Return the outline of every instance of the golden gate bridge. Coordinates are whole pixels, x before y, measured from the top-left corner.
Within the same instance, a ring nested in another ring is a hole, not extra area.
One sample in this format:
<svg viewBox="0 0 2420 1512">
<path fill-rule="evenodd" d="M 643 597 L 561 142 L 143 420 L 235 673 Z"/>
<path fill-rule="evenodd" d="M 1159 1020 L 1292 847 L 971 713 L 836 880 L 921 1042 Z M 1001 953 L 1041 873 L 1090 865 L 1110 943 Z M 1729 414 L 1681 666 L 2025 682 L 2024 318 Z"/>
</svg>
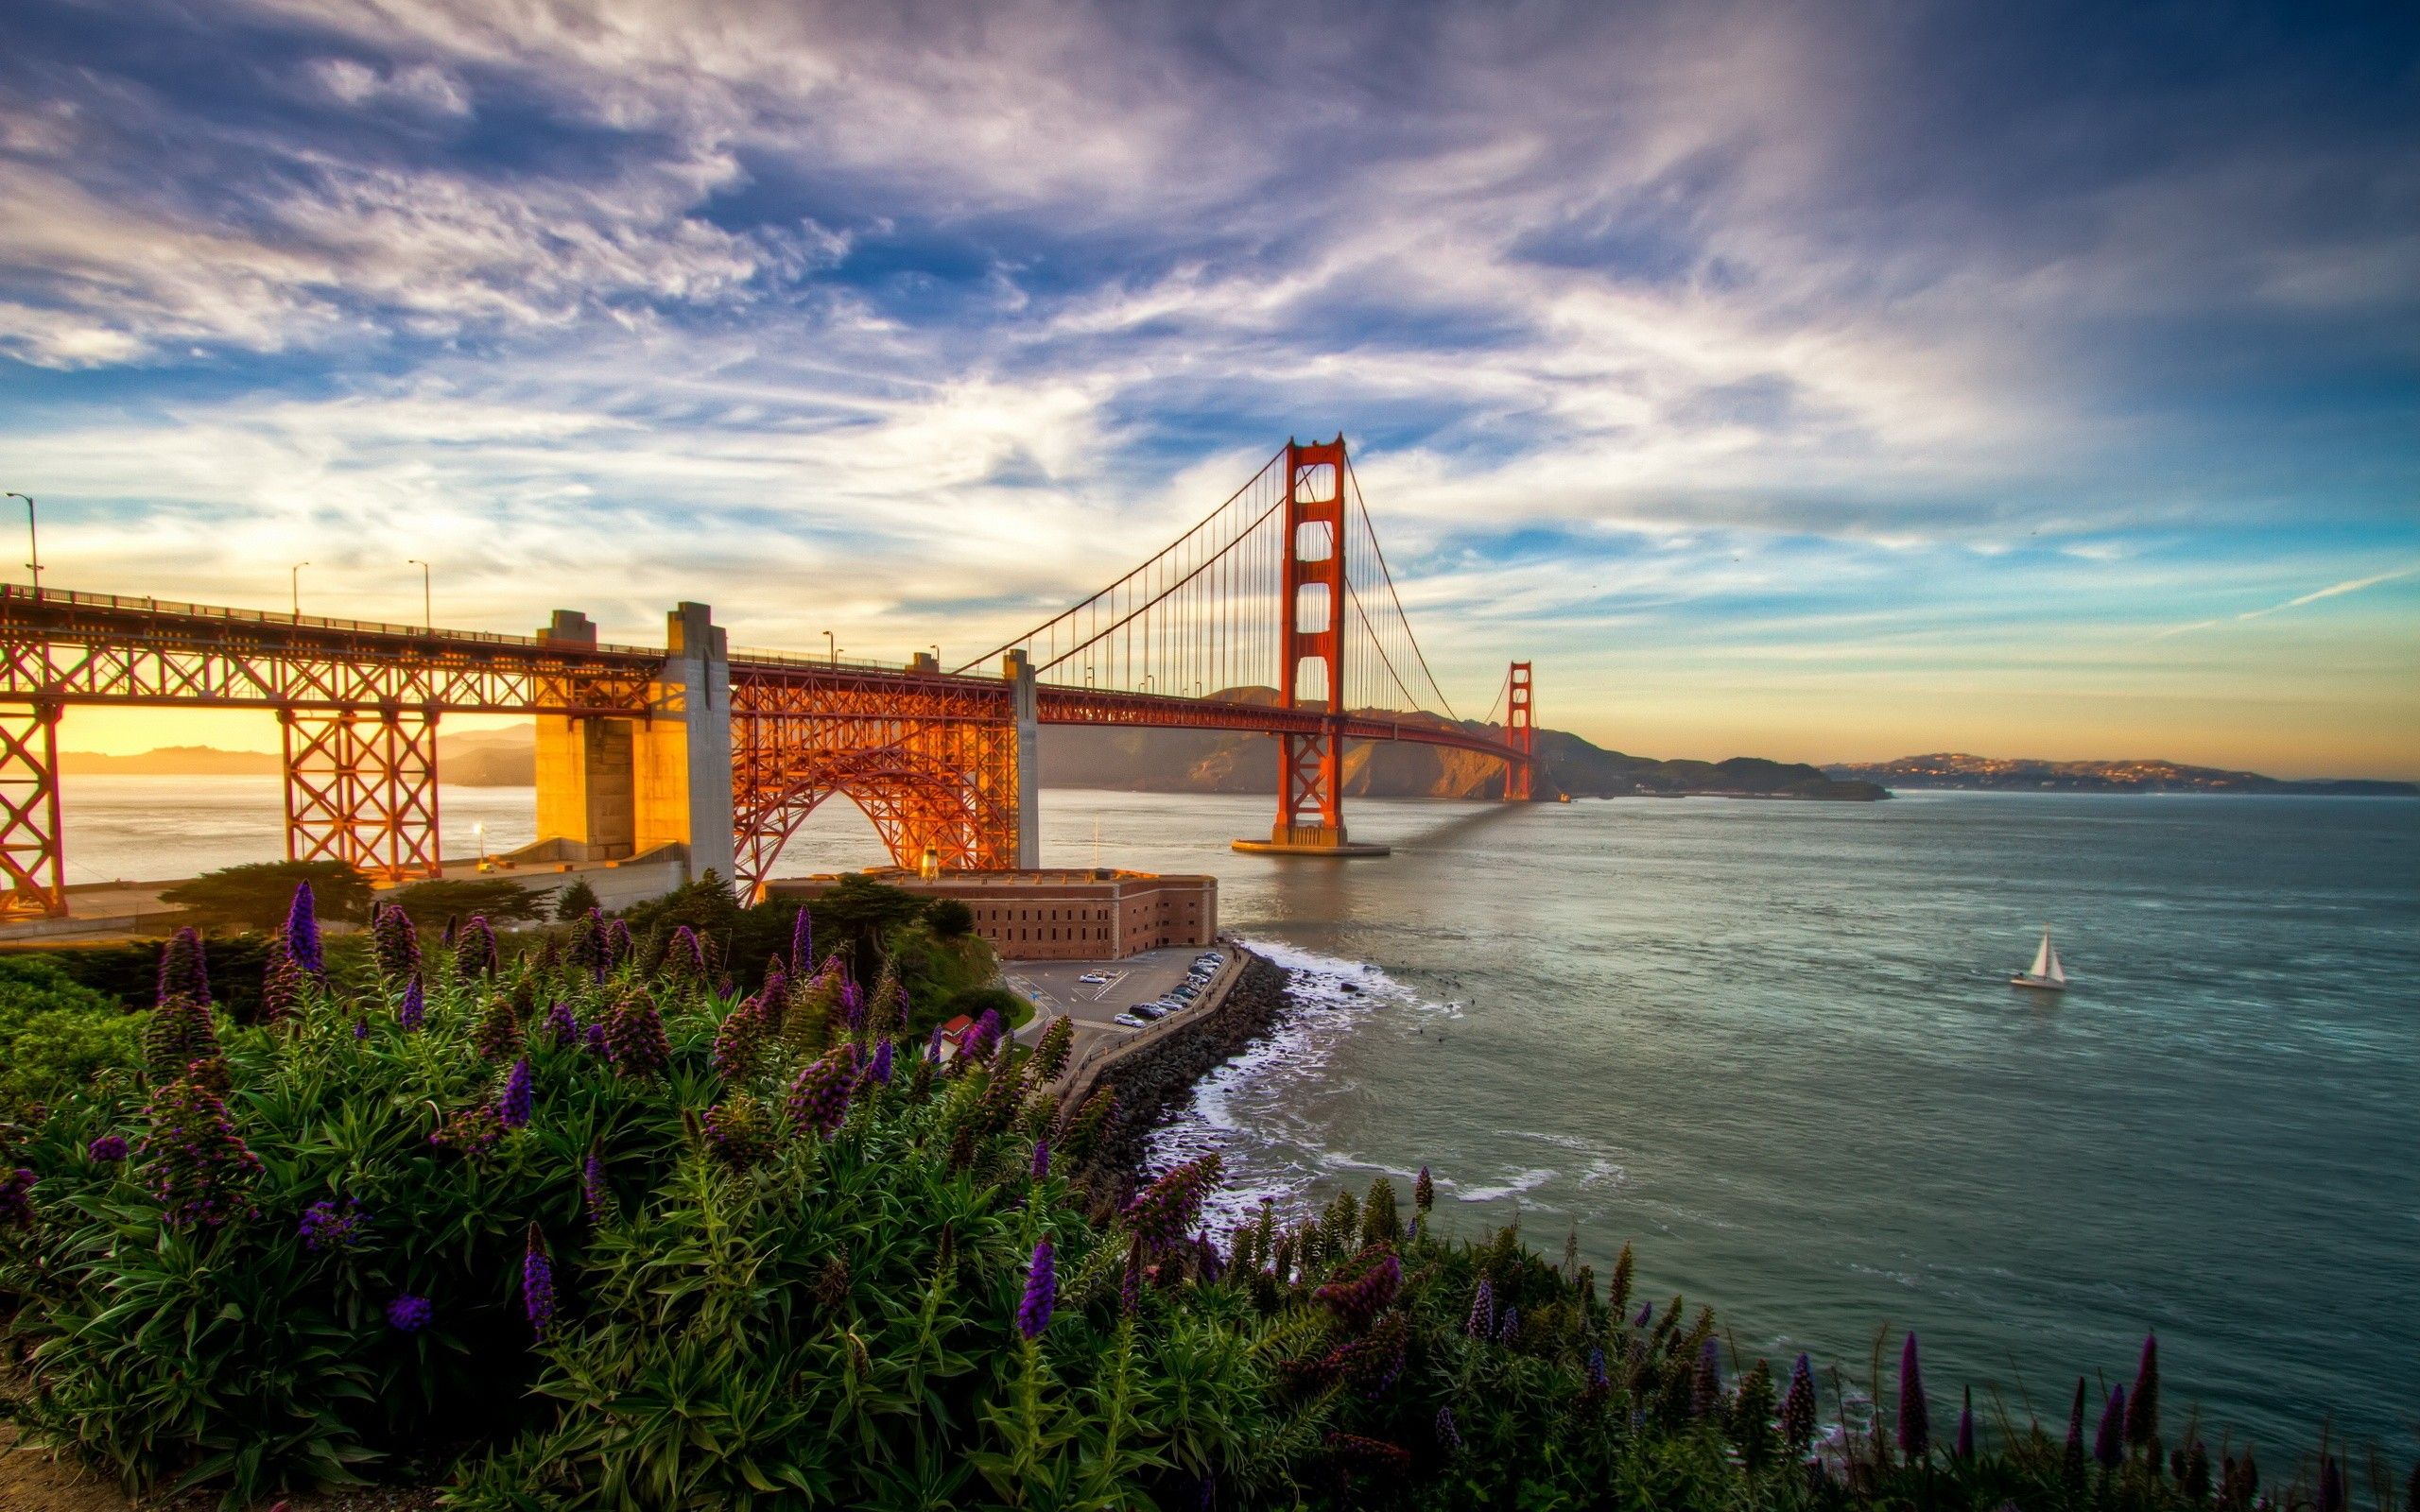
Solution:
<svg viewBox="0 0 2420 1512">
<path fill-rule="evenodd" d="M 70 705 L 245 708 L 273 711 L 282 724 L 288 857 L 340 861 L 388 883 L 439 875 L 437 724 L 448 713 L 531 714 L 538 725 L 538 833 L 562 861 L 604 863 L 679 844 L 692 877 L 711 869 L 752 891 L 769 877 L 786 843 L 824 800 L 843 795 L 866 812 L 895 862 L 913 868 L 997 869 L 1037 866 L 1040 725 L 1197 729 L 1268 733 L 1278 744 L 1278 810 L 1269 839 L 1237 847 L 1299 853 L 1357 854 L 1341 814 L 1349 743 L 1416 742 L 1500 759 L 1506 800 L 1529 800 L 1536 784 L 1530 662 L 1512 662 L 1487 716 L 1458 718 L 1410 629 L 1341 438 L 1288 444 L 1219 507 L 1138 568 L 1029 631 L 951 671 L 925 653 L 901 668 L 731 648 L 703 604 L 675 609 L 663 648 L 602 644 L 584 614 L 563 610 L 530 638 L 268 612 L 0 584 L 0 919 L 66 912 L 56 727 Z"/>
</svg>

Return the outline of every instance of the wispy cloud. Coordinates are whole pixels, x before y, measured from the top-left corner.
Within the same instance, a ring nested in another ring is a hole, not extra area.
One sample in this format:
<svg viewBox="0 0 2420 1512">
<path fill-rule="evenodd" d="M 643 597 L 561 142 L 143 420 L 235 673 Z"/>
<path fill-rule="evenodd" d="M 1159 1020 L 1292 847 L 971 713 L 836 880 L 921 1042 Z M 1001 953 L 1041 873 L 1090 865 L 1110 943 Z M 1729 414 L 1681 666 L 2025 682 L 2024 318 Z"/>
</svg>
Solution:
<svg viewBox="0 0 2420 1512">
<path fill-rule="evenodd" d="M 0 459 L 58 510 L 60 560 L 97 586 L 274 600 L 264 562 L 288 554 L 376 580 L 388 558 L 449 553 L 458 611 L 515 625 L 557 603 L 593 605 L 638 634 L 671 599 L 709 593 L 750 640 L 809 639 L 830 625 L 865 648 L 998 637 L 1139 557 L 1249 472 L 1283 436 L 1345 430 L 1417 610 L 1453 618 L 1451 660 L 1476 680 L 1551 621 L 1586 639 L 1587 697 L 1614 701 L 1624 645 L 1723 644 L 1743 660 L 1820 657 L 1808 637 L 1959 638 L 1988 622 L 2010 669 L 2073 625 L 2112 644 L 2298 579 L 2342 576 L 2420 549 L 2411 352 L 2420 321 L 2420 151 L 2380 38 L 2233 15 L 2097 16 L 2085 68 L 2066 17 L 1648 7 L 1130 6 L 1028 0 L 973 9 L 805 3 L 490 6 L 468 0 L 253 0 L 208 10 L 143 0 L 106 18 L 67 0 L 27 0 L 0 21 Z"/>
<path fill-rule="evenodd" d="M 2178 635 L 2266 617 L 2420 574 L 2420 562 L 2400 568 L 2338 582 L 2263 608 L 2243 611 L 2229 617 L 2210 618 L 2169 627 L 2157 633 L 2152 639 L 2165 639 Z"/>
</svg>

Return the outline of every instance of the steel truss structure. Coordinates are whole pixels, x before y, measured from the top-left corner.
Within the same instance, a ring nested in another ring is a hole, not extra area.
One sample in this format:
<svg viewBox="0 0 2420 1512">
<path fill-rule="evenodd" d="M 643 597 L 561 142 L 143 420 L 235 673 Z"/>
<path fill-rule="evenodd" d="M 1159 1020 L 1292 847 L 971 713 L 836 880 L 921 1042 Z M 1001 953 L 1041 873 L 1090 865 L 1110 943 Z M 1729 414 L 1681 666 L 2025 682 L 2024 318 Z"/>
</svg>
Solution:
<svg viewBox="0 0 2420 1512">
<path fill-rule="evenodd" d="M 867 814 L 897 864 L 919 868 L 928 853 L 944 869 L 996 869 L 1015 866 L 1018 835 L 1016 742 L 1011 689 L 1001 681 L 935 674 L 890 673 L 735 661 L 733 667 L 734 808 L 739 881 L 751 891 L 766 878 L 791 835 L 827 798 L 846 795 Z"/>
<path fill-rule="evenodd" d="M 5 871 L 5 888 L 0 888 L 0 920 L 61 915 L 65 910 L 56 733 L 62 708 L 56 700 L 40 700 L 22 706 L 0 706 L 0 871 Z"/>
<path fill-rule="evenodd" d="M 340 861 L 378 880 L 400 881 L 439 876 L 441 859 L 434 711 L 386 708 L 366 721 L 351 710 L 331 713 L 281 710 L 285 752 L 287 854 L 292 861 Z"/>
</svg>

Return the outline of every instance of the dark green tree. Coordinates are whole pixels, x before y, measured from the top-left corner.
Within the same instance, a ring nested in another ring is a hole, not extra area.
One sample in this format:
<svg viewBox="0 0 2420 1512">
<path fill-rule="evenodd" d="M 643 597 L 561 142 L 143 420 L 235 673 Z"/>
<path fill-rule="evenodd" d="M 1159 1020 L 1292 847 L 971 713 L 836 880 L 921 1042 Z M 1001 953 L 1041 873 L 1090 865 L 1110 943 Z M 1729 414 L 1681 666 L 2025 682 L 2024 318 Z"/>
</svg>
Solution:
<svg viewBox="0 0 2420 1512">
<path fill-rule="evenodd" d="M 320 918 L 357 922 L 366 919 L 371 892 L 369 879 L 347 864 L 330 861 L 300 862 L 285 861 L 246 864 L 211 871 L 162 891 L 161 902 L 192 912 L 203 925 L 271 932 L 284 923 L 297 885 L 307 881 L 312 886 Z"/>
<path fill-rule="evenodd" d="M 510 880 L 494 878 L 444 878 L 416 883 L 394 890 L 383 900 L 401 908 L 422 931 L 441 927 L 446 919 L 483 916 L 493 923 L 544 919 L 552 889 L 529 890 Z"/>
<path fill-rule="evenodd" d="M 934 901 L 925 908 L 925 920 L 936 937 L 943 939 L 960 938 L 974 932 L 976 920 L 971 907 L 958 899 L 942 898 Z"/>
<path fill-rule="evenodd" d="M 557 894 L 553 917 L 560 921 L 569 921 L 582 917 L 590 910 L 600 906 L 597 893 L 585 878 L 578 878 Z"/>
</svg>

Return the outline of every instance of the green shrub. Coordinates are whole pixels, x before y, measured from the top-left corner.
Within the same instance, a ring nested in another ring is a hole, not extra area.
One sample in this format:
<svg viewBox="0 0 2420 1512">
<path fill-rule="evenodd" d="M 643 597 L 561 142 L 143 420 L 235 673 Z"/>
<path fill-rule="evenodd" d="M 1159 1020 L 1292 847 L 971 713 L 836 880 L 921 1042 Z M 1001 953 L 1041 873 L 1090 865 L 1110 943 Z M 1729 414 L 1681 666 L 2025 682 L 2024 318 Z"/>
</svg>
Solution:
<svg viewBox="0 0 2420 1512">
<path fill-rule="evenodd" d="M 329 919 L 357 922 L 367 917 L 371 892 L 368 879 L 344 862 L 285 862 L 251 863 L 207 872 L 162 891 L 161 902 L 191 912 L 203 925 L 272 932 L 284 922 L 297 885 L 308 881 L 314 891 L 320 916 Z"/>
<path fill-rule="evenodd" d="M 87 1085 L 95 1074 L 109 1070 L 129 1070 L 137 1063 L 140 1020 L 130 1014 L 125 1005 L 75 980 L 56 963 L 41 957 L 0 954 L 0 1114 L 15 1117 L 35 1105 L 48 1105 Z"/>
<path fill-rule="evenodd" d="M 417 926 L 424 930 L 453 919 L 486 918 L 492 923 L 533 921 L 545 918 L 553 889 L 528 889 L 510 880 L 496 878 L 439 878 L 407 885 L 385 894 L 382 901 L 402 908 Z"/>
<path fill-rule="evenodd" d="M 936 938 L 952 939 L 969 935 L 975 930 L 976 921 L 972 909 L 959 899 L 942 898 L 934 901 L 925 908 L 924 918 Z"/>
<path fill-rule="evenodd" d="M 1028 1001 L 1003 988 L 987 985 L 977 985 L 952 994 L 928 1015 L 929 1022 L 919 1022 L 911 1017 L 910 1033 L 928 1034 L 932 1026 L 960 1015 L 977 1020 L 988 1009 L 996 1012 L 1005 1025 L 1011 1029 L 1020 1027 L 1032 1018 L 1033 1008 Z"/>
</svg>

